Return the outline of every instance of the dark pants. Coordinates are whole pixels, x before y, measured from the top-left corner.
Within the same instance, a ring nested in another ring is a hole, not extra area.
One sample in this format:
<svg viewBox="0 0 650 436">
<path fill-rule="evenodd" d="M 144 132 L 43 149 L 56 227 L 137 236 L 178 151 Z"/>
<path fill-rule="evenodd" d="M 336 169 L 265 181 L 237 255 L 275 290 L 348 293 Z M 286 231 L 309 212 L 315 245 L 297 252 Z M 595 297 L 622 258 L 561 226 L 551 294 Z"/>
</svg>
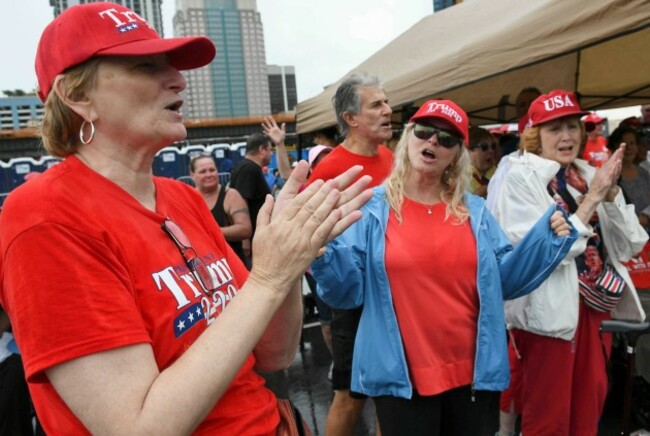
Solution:
<svg viewBox="0 0 650 436">
<path fill-rule="evenodd" d="M 34 435 L 34 429 L 32 423 L 32 409 L 30 397 L 26 381 L 21 358 L 17 355 L 12 355 L 0 364 L 0 435 Z"/>
<path fill-rule="evenodd" d="M 493 392 L 475 391 L 473 400 L 470 386 L 464 386 L 432 396 L 419 396 L 414 392 L 412 399 L 407 399 L 389 396 L 373 397 L 382 436 L 404 435 L 415 436 L 480 435 L 486 433 L 490 424 L 489 413 L 494 411 L 490 406 L 498 394 Z"/>
<path fill-rule="evenodd" d="M 332 334 L 332 356 L 333 360 L 332 385 L 334 390 L 349 390 L 351 383 L 352 365 L 354 345 L 362 311 L 362 308 L 348 310 L 332 310 L 331 328 Z M 358 398 L 365 398 L 365 396 L 361 396 Z"/>
</svg>

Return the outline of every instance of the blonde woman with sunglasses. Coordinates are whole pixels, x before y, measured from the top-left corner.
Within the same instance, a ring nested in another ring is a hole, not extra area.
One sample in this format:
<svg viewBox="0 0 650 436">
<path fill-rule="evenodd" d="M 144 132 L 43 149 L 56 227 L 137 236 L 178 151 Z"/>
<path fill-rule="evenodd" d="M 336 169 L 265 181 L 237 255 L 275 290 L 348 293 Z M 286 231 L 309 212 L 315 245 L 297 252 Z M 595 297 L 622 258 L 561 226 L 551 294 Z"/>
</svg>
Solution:
<svg viewBox="0 0 650 436">
<path fill-rule="evenodd" d="M 396 149 L 393 170 L 384 184 L 374 190 L 374 196 L 362 210 L 363 218 L 330 244 L 323 255 L 311 265 L 319 285 L 318 292 L 325 302 L 335 308 L 346 309 L 363 306 L 353 357 L 351 390 L 374 398 L 382 435 L 421 435 L 480 434 L 485 433 L 491 395 L 485 391 L 499 391 L 508 387 L 509 375 L 503 301 L 530 293 L 562 259 L 575 240 L 575 232 L 561 213 L 550 207 L 524 240 L 514 249 L 486 208 L 483 199 L 466 193 L 469 178 L 468 119 L 464 111 L 453 102 L 446 100 L 431 100 L 424 103 L 407 125 Z"/>
</svg>

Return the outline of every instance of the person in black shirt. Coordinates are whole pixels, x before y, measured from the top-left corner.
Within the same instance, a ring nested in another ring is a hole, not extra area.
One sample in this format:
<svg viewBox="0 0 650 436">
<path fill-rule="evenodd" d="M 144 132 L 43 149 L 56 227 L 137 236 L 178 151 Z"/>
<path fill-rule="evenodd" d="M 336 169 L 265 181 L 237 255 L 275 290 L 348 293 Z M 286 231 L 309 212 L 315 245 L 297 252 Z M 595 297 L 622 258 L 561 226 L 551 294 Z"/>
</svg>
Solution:
<svg viewBox="0 0 650 436">
<path fill-rule="evenodd" d="M 273 153 L 270 137 L 264 134 L 257 133 L 250 136 L 247 142 L 246 149 L 246 155 L 241 161 L 237 163 L 231 175 L 230 187 L 236 189 L 246 201 L 249 210 L 252 227 L 251 239 L 243 242 L 244 253 L 249 260 L 251 256 L 251 247 L 250 243 L 255 233 L 258 212 L 264 203 L 267 194 L 271 193 L 268 185 L 265 179 L 262 168 L 270 163 Z"/>
<path fill-rule="evenodd" d="M 242 241 L 251 237 L 251 222 L 247 205 L 245 201 L 235 189 L 222 186 L 219 182 L 219 174 L 213 157 L 208 154 L 199 154 L 190 160 L 190 173 L 195 186 L 206 202 L 213 216 L 219 225 L 227 242 L 245 264 L 246 260 L 242 247 Z"/>
</svg>

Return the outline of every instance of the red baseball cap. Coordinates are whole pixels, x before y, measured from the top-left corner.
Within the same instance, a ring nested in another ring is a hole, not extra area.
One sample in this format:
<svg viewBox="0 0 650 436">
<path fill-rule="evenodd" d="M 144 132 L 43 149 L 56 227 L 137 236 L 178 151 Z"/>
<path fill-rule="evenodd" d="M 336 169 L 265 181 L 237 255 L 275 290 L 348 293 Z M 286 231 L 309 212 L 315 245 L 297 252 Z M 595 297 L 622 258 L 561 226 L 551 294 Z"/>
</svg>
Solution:
<svg viewBox="0 0 650 436">
<path fill-rule="evenodd" d="M 607 118 L 601 116 L 595 112 L 592 112 L 587 115 L 583 121 L 587 124 L 587 122 L 596 124 L 601 123 L 601 122 L 606 120 Z"/>
<path fill-rule="evenodd" d="M 556 119 L 569 116 L 582 116 L 590 113 L 582 110 L 579 105 L 575 93 L 562 90 L 554 90 L 549 93 L 541 95 L 532 102 L 529 108 L 528 115 L 528 123 L 526 127 L 532 127 Z"/>
<path fill-rule="evenodd" d="M 71 6 L 49 24 L 42 33 L 36 56 L 35 67 L 39 85 L 38 95 L 44 102 L 57 75 L 96 56 L 134 56 L 167 54 L 171 65 L 180 70 L 199 68 L 210 63 L 216 54 L 216 48 L 208 38 L 203 36 L 162 39 L 153 27 L 145 20 L 130 9 L 116 3 L 104 2 L 97 2 L 80 5 Z"/>
<path fill-rule="evenodd" d="M 421 106 L 415 114 L 411 117 L 410 122 L 415 122 L 430 119 L 437 119 L 445 121 L 449 124 L 453 130 L 463 138 L 467 147 L 469 137 L 468 130 L 469 124 L 467 114 L 456 104 L 449 100 L 428 100 Z"/>
<path fill-rule="evenodd" d="M 504 135 L 508 133 L 509 131 L 510 126 L 507 124 L 503 124 L 503 125 L 489 129 L 489 133 L 493 134 L 494 135 Z"/>
<path fill-rule="evenodd" d="M 527 126 L 529 121 L 528 115 L 526 114 L 519 119 L 518 124 L 518 134 L 521 135 Z"/>
<path fill-rule="evenodd" d="M 620 121 L 619 126 L 624 125 L 632 127 L 636 129 L 640 128 L 641 126 L 641 121 L 638 117 L 634 116 L 631 116 Z"/>
</svg>

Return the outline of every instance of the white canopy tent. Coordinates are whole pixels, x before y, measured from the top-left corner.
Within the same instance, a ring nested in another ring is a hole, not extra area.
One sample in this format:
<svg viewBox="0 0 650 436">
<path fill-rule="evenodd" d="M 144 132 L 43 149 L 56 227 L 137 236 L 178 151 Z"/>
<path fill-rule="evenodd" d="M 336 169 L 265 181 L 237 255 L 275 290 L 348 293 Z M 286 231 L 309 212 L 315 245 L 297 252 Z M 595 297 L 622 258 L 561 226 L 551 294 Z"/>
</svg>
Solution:
<svg viewBox="0 0 650 436">
<path fill-rule="evenodd" d="M 477 0 L 457 5 L 424 18 L 350 72 L 365 72 L 376 75 L 382 80 L 391 105 L 395 109 L 394 122 L 402 122 L 402 111 L 409 114 L 427 98 L 450 98 L 467 111 L 473 124 L 515 122 L 514 98 L 523 87 L 534 86 L 545 92 L 558 88 L 576 91 L 581 97 L 581 103 L 585 109 L 601 109 L 635 105 L 650 101 L 650 0 Z M 310 132 L 336 123 L 331 101 L 340 80 L 320 94 L 298 104 L 296 113 L 298 133 Z"/>
</svg>

